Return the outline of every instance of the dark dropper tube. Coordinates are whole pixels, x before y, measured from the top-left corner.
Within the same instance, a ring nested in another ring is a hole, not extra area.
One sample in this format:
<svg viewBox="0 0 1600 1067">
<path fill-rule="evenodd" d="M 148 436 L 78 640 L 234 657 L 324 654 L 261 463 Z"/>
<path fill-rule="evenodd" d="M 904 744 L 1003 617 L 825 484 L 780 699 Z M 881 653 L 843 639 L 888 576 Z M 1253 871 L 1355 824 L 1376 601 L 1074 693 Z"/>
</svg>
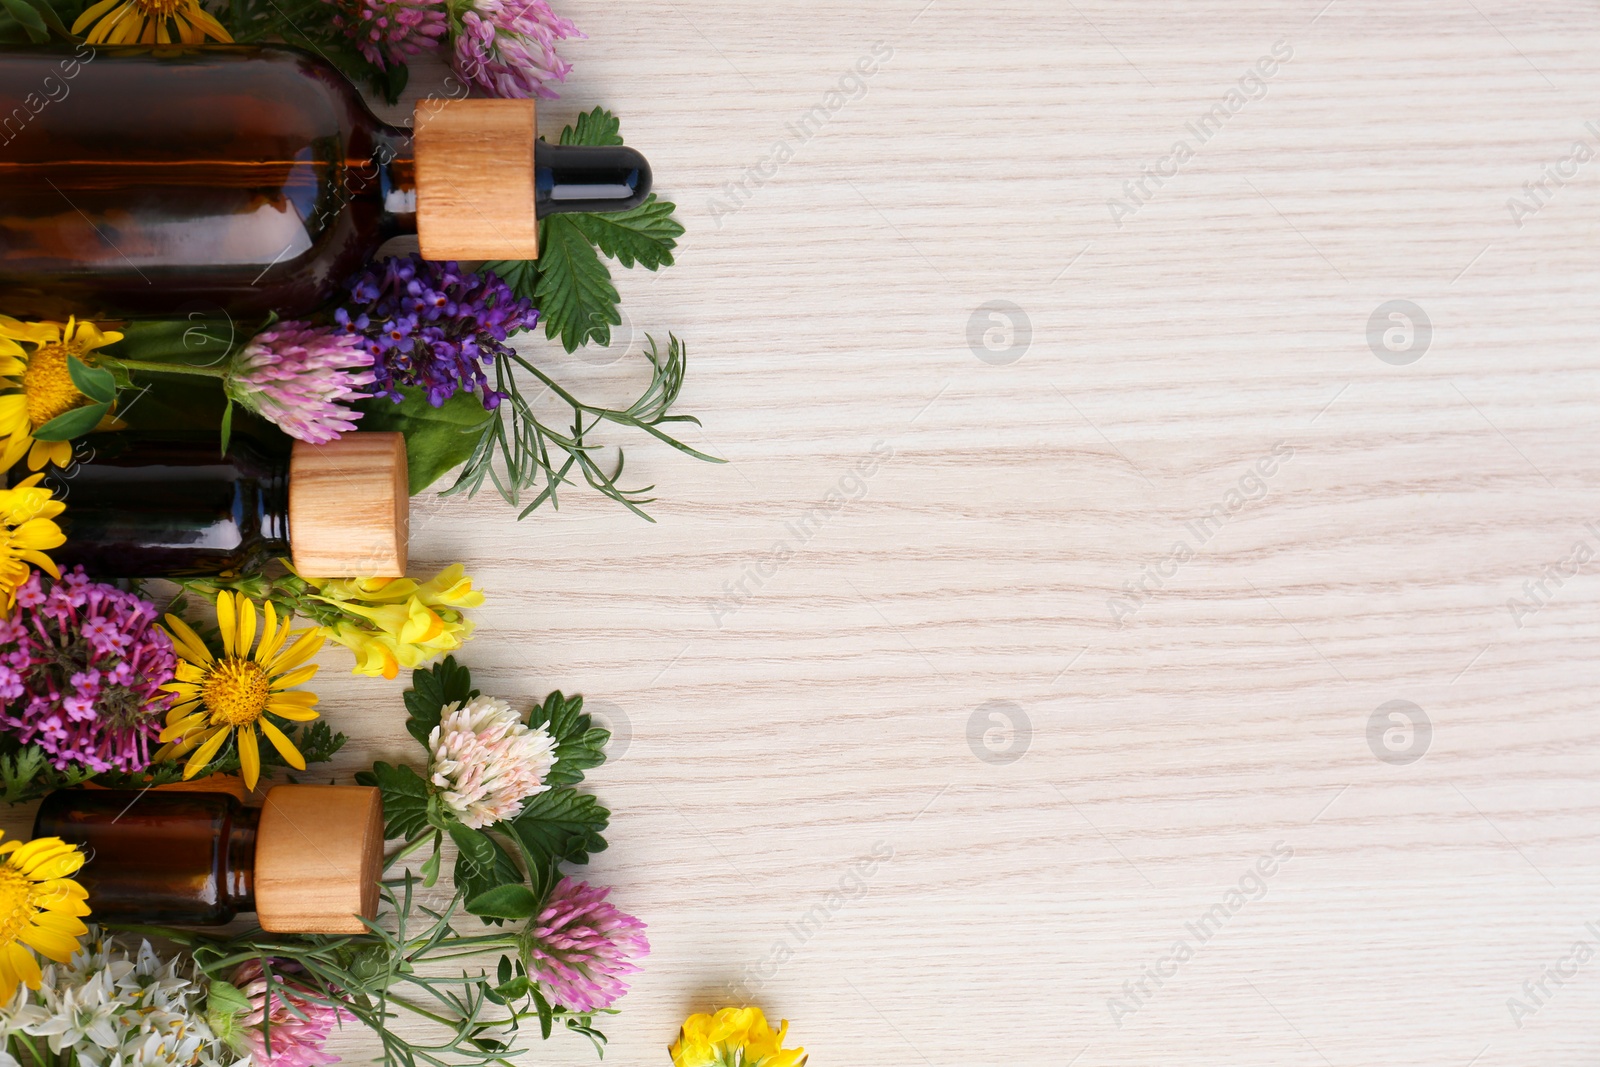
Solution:
<svg viewBox="0 0 1600 1067">
<path fill-rule="evenodd" d="M 536 211 L 539 216 L 571 212 L 613 212 L 626 210 L 643 203 L 651 188 L 652 178 L 649 163 L 639 151 L 625 146 L 594 146 L 552 145 L 539 140 L 535 146 L 535 189 Z"/>
</svg>

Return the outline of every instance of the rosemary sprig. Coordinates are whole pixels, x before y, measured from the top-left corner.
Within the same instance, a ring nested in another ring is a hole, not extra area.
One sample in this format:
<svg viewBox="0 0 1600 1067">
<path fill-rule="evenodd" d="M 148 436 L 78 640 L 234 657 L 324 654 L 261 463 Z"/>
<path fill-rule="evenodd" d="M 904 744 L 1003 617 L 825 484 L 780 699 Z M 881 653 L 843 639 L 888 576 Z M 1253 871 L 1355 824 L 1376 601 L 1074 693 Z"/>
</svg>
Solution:
<svg viewBox="0 0 1600 1067">
<path fill-rule="evenodd" d="M 590 439 L 597 428 L 606 423 L 637 429 L 696 459 L 719 464 L 726 461 L 698 450 L 660 428 L 673 423 L 701 424 L 694 416 L 668 414 L 682 389 L 686 364 L 686 346 L 672 334 L 664 356 L 652 336 L 645 354 L 653 372 L 647 388 L 625 410 L 590 405 L 578 399 L 542 370 L 518 354 L 496 363 L 497 389 L 506 395 L 455 483 L 440 495 L 463 493 L 472 497 L 488 482 L 510 503 L 518 506 L 526 493 L 538 490 L 518 517 L 525 518 L 543 505 L 559 508 L 559 487 L 577 484 L 574 469 L 591 488 L 649 521 L 655 521 L 643 508 L 654 501 L 654 485 L 632 488 L 621 486 L 625 457 L 619 446 L 615 465 L 608 470 L 594 454 L 605 446 Z M 538 416 L 517 381 L 517 368 L 528 373 L 572 410 L 571 429 L 562 432 Z"/>
</svg>

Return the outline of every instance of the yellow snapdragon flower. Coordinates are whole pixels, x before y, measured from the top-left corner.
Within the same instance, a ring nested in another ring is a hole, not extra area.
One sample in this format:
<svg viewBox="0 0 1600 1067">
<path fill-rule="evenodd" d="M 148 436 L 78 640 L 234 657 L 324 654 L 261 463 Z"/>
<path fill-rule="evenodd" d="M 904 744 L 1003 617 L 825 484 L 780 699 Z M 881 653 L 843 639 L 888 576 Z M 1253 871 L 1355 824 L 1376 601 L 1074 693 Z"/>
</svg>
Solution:
<svg viewBox="0 0 1600 1067">
<path fill-rule="evenodd" d="M 759 1007 L 722 1008 L 713 1015 L 693 1014 L 684 1023 L 677 1041 L 669 1050 L 674 1067 L 802 1067 L 808 1060 L 804 1048 L 786 1049 L 782 1048 L 789 1022 L 782 1021 L 777 1031 L 772 1030 Z"/>
<path fill-rule="evenodd" d="M 355 673 L 394 679 L 401 668 L 413 669 L 461 647 L 474 631 L 474 624 L 460 609 L 481 607 L 485 595 L 474 589 L 461 564 L 454 564 L 424 583 L 409 578 L 387 579 L 325 579 L 300 576 L 312 590 L 311 598 L 337 609 L 343 617 L 320 628 L 328 638 L 351 649 L 357 657 Z"/>
</svg>

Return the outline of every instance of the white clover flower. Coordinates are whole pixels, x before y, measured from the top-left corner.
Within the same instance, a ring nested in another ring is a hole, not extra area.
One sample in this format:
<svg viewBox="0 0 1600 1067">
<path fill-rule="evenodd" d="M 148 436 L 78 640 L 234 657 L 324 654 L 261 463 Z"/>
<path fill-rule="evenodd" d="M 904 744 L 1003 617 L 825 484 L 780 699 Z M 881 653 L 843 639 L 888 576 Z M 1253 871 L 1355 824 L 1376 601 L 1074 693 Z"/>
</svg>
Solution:
<svg viewBox="0 0 1600 1067">
<path fill-rule="evenodd" d="M 554 743 L 545 728 L 531 729 L 521 721 L 521 715 L 502 699 L 480 696 L 464 705 L 451 704 L 444 709 L 440 723 L 429 735 L 431 781 L 442 790 L 443 802 L 464 825 L 477 829 L 517 815 L 526 799 L 548 789 L 545 780 L 555 762 Z"/>
</svg>

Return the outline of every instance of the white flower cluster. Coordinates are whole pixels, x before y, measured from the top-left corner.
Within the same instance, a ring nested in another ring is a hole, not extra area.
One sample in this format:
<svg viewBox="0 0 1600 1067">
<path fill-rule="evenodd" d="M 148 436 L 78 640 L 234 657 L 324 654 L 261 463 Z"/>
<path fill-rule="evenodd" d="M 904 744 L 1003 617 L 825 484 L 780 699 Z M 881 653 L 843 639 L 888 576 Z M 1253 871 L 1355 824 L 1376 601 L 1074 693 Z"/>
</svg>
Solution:
<svg viewBox="0 0 1600 1067">
<path fill-rule="evenodd" d="M 87 1067 L 223 1067 L 240 1063 L 242 1058 L 219 1040 L 204 1018 L 204 988 L 196 982 L 190 960 L 164 960 L 144 941 L 133 955 L 91 928 L 88 940 L 68 965 L 45 965 L 39 990 L 20 987 L 11 1002 L 0 1007 L 0 1067 L 21 1067 L 12 1052 L 14 1038 L 43 1055 L 46 1044 L 59 1061 Z M 61 1061 L 63 1051 L 74 1058 Z"/>
<path fill-rule="evenodd" d="M 521 715 L 504 700 L 480 696 L 462 706 L 452 704 L 443 709 L 441 723 L 429 735 L 431 781 L 452 813 L 466 826 L 477 829 L 517 815 L 528 798 L 549 788 L 545 781 L 555 761 L 554 742 L 545 728 L 531 728 L 522 722 Z"/>
</svg>

